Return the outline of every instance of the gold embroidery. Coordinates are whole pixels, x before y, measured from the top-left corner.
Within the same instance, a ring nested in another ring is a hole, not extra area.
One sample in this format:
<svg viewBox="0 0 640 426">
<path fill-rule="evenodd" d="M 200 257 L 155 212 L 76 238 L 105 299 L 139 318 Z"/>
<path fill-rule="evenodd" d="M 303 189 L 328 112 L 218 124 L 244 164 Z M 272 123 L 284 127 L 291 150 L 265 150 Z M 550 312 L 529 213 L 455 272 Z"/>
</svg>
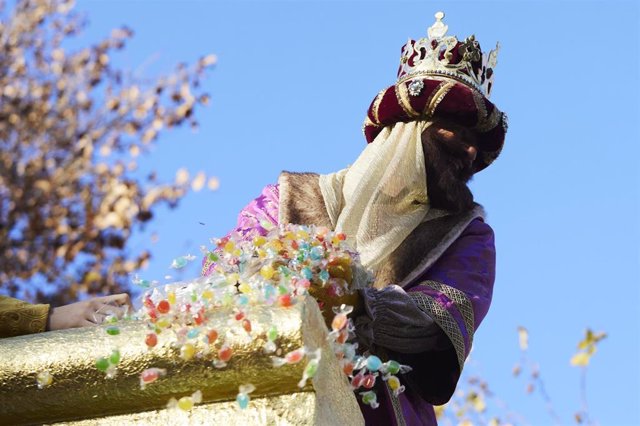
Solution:
<svg viewBox="0 0 640 426">
<path fill-rule="evenodd" d="M 374 100 L 372 108 L 373 121 L 375 125 L 380 125 L 379 112 L 379 107 L 384 96 L 387 90 L 388 89 L 384 89 L 379 92 Z"/>
<path fill-rule="evenodd" d="M 408 90 L 406 85 L 403 83 L 396 85 L 396 91 L 397 99 L 399 104 L 407 115 L 411 117 L 416 118 L 421 114 L 414 110 L 410 103 L 409 98 Z"/>
<path fill-rule="evenodd" d="M 426 101 L 425 106 L 423 113 L 427 119 L 431 118 L 431 117 L 428 113 L 429 106 L 433 101 L 436 95 L 443 86 L 447 84 L 447 82 L 445 81 L 441 81 L 437 87 L 431 92 Z"/>
<path fill-rule="evenodd" d="M 391 401 L 392 406 L 396 421 L 397 426 L 406 426 L 406 422 L 403 415 L 401 405 L 398 397 L 394 394 L 389 385 L 385 380 L 385 386 Z"/>
<path fill-rule="evenodd" d="M 457 323 L 451 314 L 431 296 L 418 292 L 409 292 L 408 294 L 413 298 L 418 307 L 434 319 L 434 320 L 442 329 L 449 338 L 453 345 L 459 362 L 460 372 L 463 368 L 465 359 L 465 350 L 464 339 Z"/>
<path fill-rule="evenodd" d="M 430 102 L 426 105 L 425 112 L 426 117 L 432 117 L 436 109 L 439 104 L 453 87 L 455 86 L 455 82 L 448 81 L 443 81 L 437 88 L 430 99 Z"/>
<path fill-rule="evenodd" d="M 375 123 L 372 121 L 370 119 L 367 114 L 363 126 L 369 126 L 380 127 L 380 125 Z"/>
<path fill-rule="evenodd" d="M 469 339 L 468 347 L 471 348 L 475 329 L 475 323 L 473 307 L 469 299 L 464 292 L 450 286 L 434 281 L 427 281 L 421 284 L 425 285 L 443 294 L 453 301 L 463 318 Z"/>
</svg>

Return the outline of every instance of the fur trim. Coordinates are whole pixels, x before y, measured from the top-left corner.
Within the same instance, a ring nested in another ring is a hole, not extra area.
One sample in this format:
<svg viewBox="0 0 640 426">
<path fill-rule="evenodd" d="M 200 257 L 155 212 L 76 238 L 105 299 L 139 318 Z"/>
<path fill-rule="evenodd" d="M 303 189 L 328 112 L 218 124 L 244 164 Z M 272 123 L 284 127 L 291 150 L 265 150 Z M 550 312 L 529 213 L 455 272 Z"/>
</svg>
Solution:
<svg viewBox="0 0 640 426">
<path fill-rule="evenodd" d="M 319 175 L 314 173 L 295 173 L 283 171 L 278 179 L 280 196 L 279 211 L 279 224 L 285 224 L 290 223 L 332 227 L 330 218 L 325 206 L 319 184 Z"/>
</svg>

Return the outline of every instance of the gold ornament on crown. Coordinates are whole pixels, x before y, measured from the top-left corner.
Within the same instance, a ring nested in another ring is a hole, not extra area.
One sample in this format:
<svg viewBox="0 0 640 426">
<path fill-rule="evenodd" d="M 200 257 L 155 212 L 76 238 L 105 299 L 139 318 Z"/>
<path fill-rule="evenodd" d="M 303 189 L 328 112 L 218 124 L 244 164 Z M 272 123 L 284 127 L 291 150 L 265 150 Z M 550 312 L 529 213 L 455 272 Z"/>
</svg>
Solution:
<svg viewBox="0 0 640 426">
<path fill-rule="evenodd" d="M 496 48 L 486 53 L 482 53 L 479 44 L 474 35 L 469 36 L 462 43 L 454 36 L 447 36 L 448 26 L 441 20 L 445 17 L 443 11 L 435 14 L 436 22 L 427 31 L 427 36 L 416 41 L 409 39 L 407 43 L 403 48 L 398 73 L 398 84 L 420 77 L 441 77 L 453 79 L 477 90 L 489 99 L 493 83 L 494 69 L 497 63 L 497 56 L 499 49 L 499 43 L 496 44 Z M 454 63 L 450 62 L 456 57 L 460 59 Z"/>
</svg>

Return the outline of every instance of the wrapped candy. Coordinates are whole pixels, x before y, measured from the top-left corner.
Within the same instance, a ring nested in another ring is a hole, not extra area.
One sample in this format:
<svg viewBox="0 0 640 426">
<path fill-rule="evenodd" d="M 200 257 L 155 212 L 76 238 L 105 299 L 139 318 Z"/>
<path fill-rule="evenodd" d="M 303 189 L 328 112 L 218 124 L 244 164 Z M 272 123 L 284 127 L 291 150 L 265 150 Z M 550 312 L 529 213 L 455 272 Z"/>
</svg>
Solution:
<svg viewBox="0 0 640 426">
<path fill-rule="evenodd" d="M 52 381 L 53 381 L 53 377 L 49 371 L 42 371 L 37 374 L 36 381 L 38 389 L 43 389 L 51 385 Z"/>
<path fill-rule="evenodd" d="M 299 387 L 302 388 L 306 386 L 307 380 L 313 378 L 316 374 L 321 357 L 321 349 L 318 348 L 314 351 L 308 354 L 309 361 L 305 367 L 302 378 L 298 384 Z"/>
<path fill-rule="evenodd" d="M 166 369 L 156 368 L 149 368 L 140 373 L 140 388 L 145 390 L 146 385 L 154 382 L 160 378 L 166 375 Z"/>
<path fill-rule="evenodd" d="M 252 384 L 247 384 L 239 386 L 239 392 L 236 398 L 236 401 L 240 409 L 246 409 L 250 400 L 249 394 L 255 390 L 255 386 Z"/>
<path fill-rule="evenodd" d="M 143 341 L 150 350 L 157 346 L 159 332 L 168 335 L 163 344 L 177 348 L 179 357 L 188 362 L 194 359 L 205 359 L 216 368 L 224 368 L 233 356 L 233 348 L 223 340 L 230 336 L 249 340 L 259 338 L 265 339 L 263 349 L 268 355 L 277 351 L 278 330 L 274 326 L 263 332 L 254 326 L 252 312 L 256 306 L 275 306 L 285 308 L 295 305 L 305 294 L 311 294 L 324 306 L 325 318 L 329 329 L 328 338 L 344 372 L 350 378 L 353 389 L 362 389 L 360 395 L 365 403 L 375 408 L 377 401 L 373 388 L 380 376 L 387 382 L 395 394 L 405 390 L 396 376 L 410 369 L 392 360 L 383 361 L 374 354 L 358 354 L 357 344 L 351 343 L 354 327 L 349 317 L 354 308 L 342 301 L 357 303 L 356 289 L 367 287 L 372 281 L 372 274 L 361 265 L 358 254 L 346 245 L 346 235 L 331 231 L 324 227 L 287 225 L 282 227 L 265 227 L 267 234 L 250 237 L 235 234 L 213 241 L 215 246 L 211 252 L 202 247 L 208 274 L 192 281 L 161 285 L 135 278 L 138 285 L 149 288 L 142 299 L 142 307 L 136 316 L 146 321 L 150 331 Z M 303 387 L 316 375 L 321 357 L 321 349 L 299 348 L 282 355 L 271 357 L 273 367 L 300 363 L 307 359 L 299 385 Z M 141 388 L 170 372 L 159 369 L 149 369 L 140 374 Z M 227 308 L 230 316 L 226 326 L 212 328 L 211 314 Z M 106 357 L 96 360 L 96 366 L 108 376 L 115 374 L 117 363 Z M 248 405 L 252 384 L 240 388 L 236 401 L 241 409 Z M 188 411 L 199 398 L 195 394 L 175 401 L 172 405 Z M 184 255 L 173 260 L 171 268 L 183 269 L 196 256 Z"/>
<path fill-rule="evenodd" d="M 172 409 L 177 408 L 184 411 L 190 411 L 194 405 L 202 402 L 202 392 L 199 390 L 188 396 L 182 397 L 178 400 L 171 398 L 167 404 L 167 408 Z"/>
</svg>

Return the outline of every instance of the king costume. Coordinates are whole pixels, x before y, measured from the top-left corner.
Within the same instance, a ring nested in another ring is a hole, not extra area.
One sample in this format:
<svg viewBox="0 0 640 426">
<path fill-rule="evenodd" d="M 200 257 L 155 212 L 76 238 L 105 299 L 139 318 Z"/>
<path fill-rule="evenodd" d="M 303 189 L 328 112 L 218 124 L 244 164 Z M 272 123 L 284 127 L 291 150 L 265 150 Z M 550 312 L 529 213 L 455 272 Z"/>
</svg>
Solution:
<svg viewBox="0 0 640 426">
<path fill-rule="evenodd" d="M 478 155 L 473 163 L 475 173 L 487 167 L 501 152 L 507 127 L 506 116 L 489 101 L 498 48 L 484 55 L 473 35 L 462 41 L 448 35 L 440 11 L 426 38 L 408 41 L 403 47 L 397 83 L 379 92 L 369 108 L 363 131 L 369 144 L 350 168 L 328 175 L 282 172 L 276 185 L 269 185 L 240 214 L 235 232 L 247 240 L 266 233 L 272 227 L 289 223 L 324 226 L 347 234 L 348 240 L 360 254 L 362 263 L 375 273 L 374 285 L 359 291 L 363 308 L 353 315 L 359 349 L 409 365 L 413 369 L 401 378 L 407 389 L 396 396 L 384 381 L 377 381 L 376 391 L 380 405 L 376 410 L 359 402 L 367 425 L 437 425 L 433 405 L 445 404 L 452 395 L 472 346 L 474 334 L 487 313 L 491 302 L 495 275 L 495 251 L 493 230 L 486 222 L 483 208 L 477 204 L 469 210 L 456 214 L 430 207 L 421 137 L 434 118 L 445 118 L 475 130 L 478 137 Z M 214 266 L 205 259 L 203 274 L 208 275 Z"/>
</svg>

